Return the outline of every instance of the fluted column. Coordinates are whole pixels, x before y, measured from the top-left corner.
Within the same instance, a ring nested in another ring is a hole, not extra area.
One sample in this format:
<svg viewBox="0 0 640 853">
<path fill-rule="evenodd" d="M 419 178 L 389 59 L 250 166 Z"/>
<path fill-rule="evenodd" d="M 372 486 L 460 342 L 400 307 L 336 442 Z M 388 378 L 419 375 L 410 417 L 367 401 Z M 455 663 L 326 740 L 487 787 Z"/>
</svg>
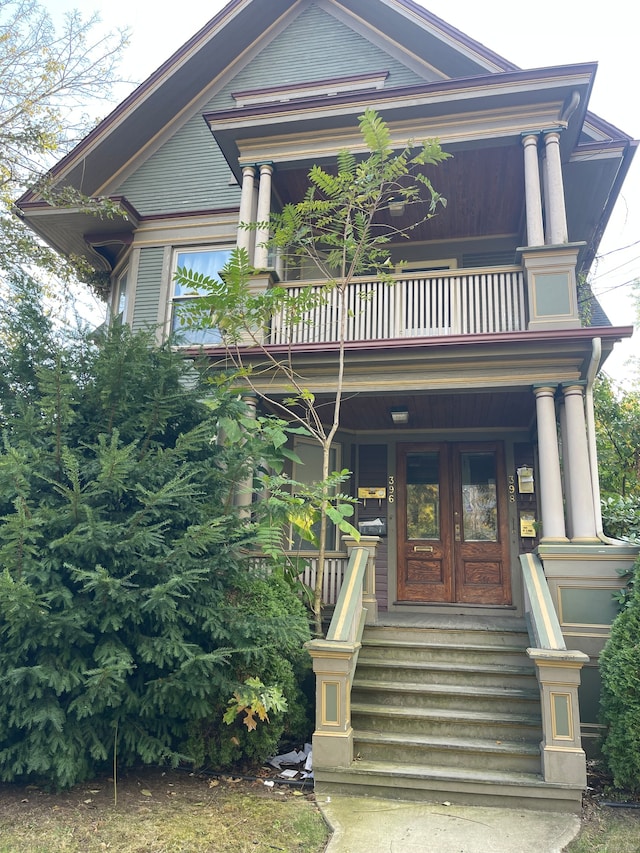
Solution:
<svg viewBox="0 0 640 853">
<path fill-rule="evenodd" d="M 247 224 L 251 224 L 255 221 L 253 218 L 253 204 L 256 170 L 254 166 L 244 166 L 242 174 L 243 176 L 241 194 L 239 220 L 239 225 Z M 255 244 L 255 236 L 253 231 L 239 226 L 237 237 L 237 246 L 246 250 L 249 255 L 250 261 L 253 261 L 253 252 Z"/>
<path fill-rule="evenodd" d="M 525 187 L 526 220 L 527 230 L 527 246 L 539 246 L 544 245 L 544 233 L 540 176 L 538 153 L 538 137 L 534 134 L 528 134 L 523 137 L 524 155 Z"/>
<path fill-rule="evenodd" d="M 555 386 L 535 387 L 538 439 L 539 471 L 542 524 L 542 542 L 566 542 L 562 489 L 555 408 Z"/>
<path fill-rule="evenodd" d="M 553 131 L 545 134 L 544 138 L 546 155 L 545 160 L 546 178 L 545 185 L 548 190 L 547 207 L 548 205 L 549 239 L 551 244 L 556 245 L 568 243 L 568 235 L 561 158 L 559 142 L 561 137 L 558 131 Z"/>
<path fill-rule="evenodd" d="M 260 179 L 258 195 L 257 221 L 258 225 L 255 234 L 255 248 L 254 265 L 257 270 L 266 269 L 268 264 L 268 248 L 267 243 L 269 239 L 269 221 L 271 210 L 271 198 L 273 167 L 269 164 L 260 164 Z"/>
<path fill-rule="evenodd" d="M 597 539 L 592 490 L 591 474 L 582 388 L 580 384 L 574 383 L 563 386 L 566 418 L 566 446 L 562 449 L 567 462 L 567 487 L 570 497 L 567 508 L 571 514 L 571 541 L 593 541 Z"/>
</svg>

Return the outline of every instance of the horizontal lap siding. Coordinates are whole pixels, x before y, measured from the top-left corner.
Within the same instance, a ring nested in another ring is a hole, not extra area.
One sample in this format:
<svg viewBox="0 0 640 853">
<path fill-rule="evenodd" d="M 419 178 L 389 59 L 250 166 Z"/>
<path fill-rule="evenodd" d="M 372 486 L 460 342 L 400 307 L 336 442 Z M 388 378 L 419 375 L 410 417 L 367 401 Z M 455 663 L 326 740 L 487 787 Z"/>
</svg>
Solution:
<svg viewBox="0 0 640 853">
<path fill-rule="evenodd" d="M 286 30 L 269 44 L 231 81 L 179 129 L 176 134 L 119 186 L 115 194 L 126 196 L 138 211 L 145 216 L 235 207 L 239 206 L 240 188 L 236 185 L 230 186 L 233 176 L 202 116 L 206 113 L 235 106 L 231 92 L 385 70 L 390 71 L 386 86 L 401 86 L 422 82 L 420 77 L 384 51 L 313 3 L 292 22 Z"/>
<path fill-rule="evenodd" d="M 135 294 L 134 314 L 132 326 L 135 331 L 147 328 L 155 328 L 157 324 L 159 299 L 163 267 L 163 257 L 164 251 L 162 247 L 154 247 L 141 250 Z"/>
<path fill-rule="evenodd" d="M 233 176 L 218 146 L 200 114 L 190 119 L 170 140 L 118 188 L 117 194 L 125 196 L 142 215 L 148 215 L 205 210 L 239 206 L 240 190 L 237 185 L 230 186 Z"/>
<path fill-rule="evenodd" d="M 292 21 L 282 34 L 278 36 L 257 55 L 210 103 L 210 110 L 227 109 L 235 105 L 231 92 L 252 90 L 261 88 L 378 71 L 390 71 L 386 86 L 399 86 L 416 84 L 425 81 L 397 60 L 314 3 Z"/>
</svg>

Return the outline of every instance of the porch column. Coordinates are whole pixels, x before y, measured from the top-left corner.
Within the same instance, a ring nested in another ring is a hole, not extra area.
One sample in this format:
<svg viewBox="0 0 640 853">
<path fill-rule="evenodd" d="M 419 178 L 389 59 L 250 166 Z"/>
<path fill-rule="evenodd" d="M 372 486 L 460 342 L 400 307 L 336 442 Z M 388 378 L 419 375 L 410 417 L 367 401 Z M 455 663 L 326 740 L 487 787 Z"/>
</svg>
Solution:
<svg viewBox="0 0 640 853">
<path fill-rule="evenodd" d="M 542 202 L 538 150 L 538 138 L 536 134 L 528 134 L 523 137 L 524 155 L 525 185 L 526 221 L 527 229 L 527 243 L 528 247 L 544 245 L 544 232 L 542 210 Z"/>
<path fill-rule="evenodd" d="M 562 462 L 561 467 L 563 492 L 565 501 L 565 510 L 566 532 L 569 539 L 573 539 L 573 514 L 571 508 L 571 491 L 569 487 L 569 469 L 570 461 L 566 449 L 568 441 L 568 434 L 565 402 L 564 397 L 559 402 L 560 445 L 560 454 Z"/>
<path fill-rule="evenodd" d="M 253 500 L 253 469 L 248 476 L 242 481 L 237 484 L 235 494 L 235 504 L 239 509 L 241 516 L 247 518 L 251 513 L 251 508 Z M 257 402 L 256 398 L 250 395 L 247 395 L 242 398 L 247 410 L 247 416 L 253 420 L 256 418 Z"/>
<path fill-rule="evenodd" d="M 568 242 L 568 235 L 564 191 L 560 150 L 560 134 L 558 130 L 545 133 L 544 137 L 545 147 L 545 164 L 546 178 L 545 185 L 548 190 L 547 207 L 548 205 L 549 240 L 552 245 L 564 244 Z"/>
<path fill-rule="evenodd" d="M 580 383 L 567 383 L 563 388 L 566 418 L 566 439 L 563 451 L 567 464 L 567 489 L 570 496 L 568 508 L 571 515 L 571 542 L 593 542 L 597 540 L 592 490 L 590 461 L 587 438 L 582 387 Z"/>
<path fill-rule="evenodd" d="M 243 166 L 243 176 L 241 194 L 239 218 L 239 225 L 246 224 L 251 224 L 255 221 L 253 218 L 253 205 L 255 182 L 256 170 L 254 166 Z M 250 261 L 253 262 L 253 251 L 255 243 L 254 231 L 239 227 L 237 237 L 237 247 L 244 249 L 248 252 Z"/>
<path fill-rule="evenodd" d="M 268 248 L 266 244 L 269 238 L 269 221 L 271 210 L 271 201 L 273 166 L 265 163 L 260 165 L 260 176 L 258 196 L 257 220 L 258 226 L 255 233 L 255 246 L 254 265 L 256 269 L 261 270 L 266 269 L 268 264 Z"/>
<path fill-rule="evenodd" d="M 554 401 L 556 386 L 545 386 L 535 387 L 539 459 L 542 526 L 542 535 L 541 542 L 567 542 L 564 519 L 563 502 L 555 407 Z"/>
</svg>

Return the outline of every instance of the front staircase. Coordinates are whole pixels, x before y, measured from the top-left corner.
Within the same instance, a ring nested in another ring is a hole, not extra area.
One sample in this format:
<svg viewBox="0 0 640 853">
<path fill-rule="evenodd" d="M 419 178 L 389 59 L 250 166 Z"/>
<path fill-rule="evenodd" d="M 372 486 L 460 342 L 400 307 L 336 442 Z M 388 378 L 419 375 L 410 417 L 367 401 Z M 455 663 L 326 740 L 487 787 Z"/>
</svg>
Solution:
<svg viewBox="0 0 640 853">
<path fill-rule="evenodd" d="M 379 624 L 365 626 L 351 690 L 351 724 L 353 728 L 353 761 L 349 767 L 318 768 L 314 776 L 318 794 L 342 793 L 421 800 L 572 811 L 580 809 L 582 788 L 542 780 L 540 743 L 543 738 L 540 695 L 535 666 L 525 652 L 530 643 L 524 620 L 505 617 L 394 617 L 380 618 Z"/>
</svg>

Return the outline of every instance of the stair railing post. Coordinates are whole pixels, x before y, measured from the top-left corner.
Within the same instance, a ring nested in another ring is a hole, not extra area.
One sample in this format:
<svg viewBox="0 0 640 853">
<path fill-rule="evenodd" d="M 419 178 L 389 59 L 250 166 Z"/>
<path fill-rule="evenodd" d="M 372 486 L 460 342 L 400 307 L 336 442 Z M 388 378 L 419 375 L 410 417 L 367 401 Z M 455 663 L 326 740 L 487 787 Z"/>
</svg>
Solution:
<svg viewBox="0 0 640 853">
<path fill-rule="evenodd" d="M 362 604 L 366 611 L 365 625 L 377 625 L 378 617 L 378 602 L 376 596 L 376 551 L 381 540 L 379 536 L 373 536 L 361 535 L 359 540 L 349 536 L 343 536 L 344 541 L 349 558 L 354 548 L 360 548 L 369 552 L 363 585 Z"/>
</svg>

